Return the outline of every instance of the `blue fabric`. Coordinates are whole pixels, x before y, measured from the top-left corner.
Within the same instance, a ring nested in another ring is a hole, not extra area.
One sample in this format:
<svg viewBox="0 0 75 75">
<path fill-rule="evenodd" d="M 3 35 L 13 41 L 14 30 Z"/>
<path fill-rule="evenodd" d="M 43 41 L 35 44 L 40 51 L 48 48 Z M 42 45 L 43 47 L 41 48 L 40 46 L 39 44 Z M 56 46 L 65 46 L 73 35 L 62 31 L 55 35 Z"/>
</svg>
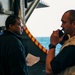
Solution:
<svg viewBox="0 0 75 75">
<path fill-rule="evenodd" d="M 28 75 L 28 73 L 25 59 L 26 55 L 25 57 L 25 50 L 20 40 L 21 40 L 21 38 L 15 34 L 8 31 L 4 31 L 4 32 L 0 37 L 0 61 L 4 75 L 7 75 L 5 74 L 10 75 Z"/>
</svg>

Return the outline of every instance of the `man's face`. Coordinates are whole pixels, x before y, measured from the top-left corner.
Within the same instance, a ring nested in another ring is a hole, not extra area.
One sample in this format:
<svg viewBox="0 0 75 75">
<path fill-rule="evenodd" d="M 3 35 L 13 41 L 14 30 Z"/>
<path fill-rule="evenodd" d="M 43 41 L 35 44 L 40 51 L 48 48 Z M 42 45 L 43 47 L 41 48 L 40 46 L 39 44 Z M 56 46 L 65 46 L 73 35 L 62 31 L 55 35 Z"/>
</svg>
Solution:
<svg viewBox="0 0 75 75">
<path fill-rule="evenodd" d="M 72 32 L 72 27 L 73 29 L 71 22 L 70 24 L 69 16 L 69 12 L 65 13 L 62 17 L 61 22 L 62 20 L 62 25 L 61 26 L 66 34 L 71 34 Z"/>
<path fill-rule="evenodd" d="M 13 32 L 17 33 L 18 34 L 22 34 L 23 30 L 23 27 L 21 23 L 20 19 L 16 19 L 16 22 L 14 26 L 13 24 L 14 28 L 13 26 Z"/>
</svg>

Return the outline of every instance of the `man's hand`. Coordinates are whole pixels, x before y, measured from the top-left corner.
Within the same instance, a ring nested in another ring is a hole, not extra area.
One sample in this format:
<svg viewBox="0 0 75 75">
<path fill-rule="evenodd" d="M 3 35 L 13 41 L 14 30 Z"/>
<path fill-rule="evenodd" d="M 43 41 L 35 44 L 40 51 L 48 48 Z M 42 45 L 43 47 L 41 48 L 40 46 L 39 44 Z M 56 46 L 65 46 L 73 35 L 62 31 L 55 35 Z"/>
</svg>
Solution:
<svg viewBox="0 0 75 75">
<path fill-rule="evenodd" d="M 63 40 L 64 35 L 61 37 L 59 37 L 59 30 L 56 30 L 55 32 L 54 30 L 50 38 L 50 43 L 56 46 L 57 44 Z"/>
</svg>

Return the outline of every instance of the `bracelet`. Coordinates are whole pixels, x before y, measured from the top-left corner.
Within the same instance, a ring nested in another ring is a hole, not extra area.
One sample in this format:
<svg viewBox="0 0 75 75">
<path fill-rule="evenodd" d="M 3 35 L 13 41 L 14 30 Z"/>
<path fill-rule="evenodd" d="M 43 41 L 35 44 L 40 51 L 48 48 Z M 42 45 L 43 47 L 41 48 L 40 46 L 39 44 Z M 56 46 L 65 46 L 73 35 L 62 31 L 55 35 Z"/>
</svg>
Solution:
<svg viewBox="0 0 75 75">
<path fill-rule="evenodd" d="M 52 44 L 49 44 L 49 49 L 55 48 L 56 46 Z"/>
</svg>

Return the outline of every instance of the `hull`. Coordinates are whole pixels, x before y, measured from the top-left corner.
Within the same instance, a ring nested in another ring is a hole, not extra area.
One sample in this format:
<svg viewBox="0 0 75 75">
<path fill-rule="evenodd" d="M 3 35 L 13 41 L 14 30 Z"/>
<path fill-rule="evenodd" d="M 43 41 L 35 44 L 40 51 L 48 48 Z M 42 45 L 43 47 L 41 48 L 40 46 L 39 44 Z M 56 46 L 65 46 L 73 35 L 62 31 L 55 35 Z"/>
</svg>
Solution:
<svg viewBox="0 0 75 75">
<path fill-rule="evenodd" d="M 39 57 L 41 59 L 39 61 L 35 60 L 37 61 L 34 61 L 34 64 L 30 66 L 28 66 L 28 71 L 29 75 L 46 75 L 45 72 L 45 63 L 46 59 L 47 51 L 34 37 L 30 34 L 30 35 L 34 38 L 35 42 L 32 40 L 32 38 L 30 38 L 28 34 L 27 35 L 26 30 L 24 30 L 23 35 L 22 34 L 23 40 L 22 41 L 25 48 L 27 54 L 26 55 L 30 54 L 29 53 L 35 57 Z M 33 57 L 30 56 L 30 58 L 29 56 L 30 60 L 29 63 L 32 59 L 33 62 Z M 35 43 L 37 41 L 38 44 Z M 29 31 L 29 33 L 30 33 L 30 32 Z M 40 48 L 40 46 L 41 46 L 41 47 Z M 35 64 L 35 62 L 36 62 L 36 63 Z"/>
</svg>

